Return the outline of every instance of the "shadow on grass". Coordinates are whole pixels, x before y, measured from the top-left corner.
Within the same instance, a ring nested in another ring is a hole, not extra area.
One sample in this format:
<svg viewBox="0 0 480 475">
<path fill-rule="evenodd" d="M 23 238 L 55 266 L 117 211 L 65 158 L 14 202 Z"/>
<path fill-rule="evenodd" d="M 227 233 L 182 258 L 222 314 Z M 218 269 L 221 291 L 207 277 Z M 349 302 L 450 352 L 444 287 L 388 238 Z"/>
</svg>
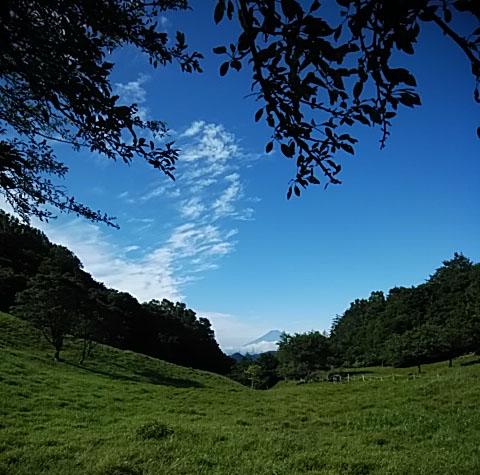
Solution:
<svg viewBox="0 0 480 475">
<path fill-rule="evenodd" d="M 205 386 L 201 383 L 193 380 L 180 378 L 175 378 L 163 375 L 151 370 L 139 370 L 135 371 L 134 375 L 129 376 L 122 374 L 101 370 L 96 368 L 65 361 L 64 364 L 78 368 L 85 371 L 108 377 L 115 380 L 135 382 L 144 383 L 148 383 L 156 385 L 170 386 L 178 388 L 200 388 Z M 121 368 L 120 364 L 115 366 Z"/>
<path fill-rule="evenodd" d="M 480 364 L 480 357 L 479 359 L 471 361 L 461 363 L 460 366 L 469 366 L 473 365 Z"/>
</svg>

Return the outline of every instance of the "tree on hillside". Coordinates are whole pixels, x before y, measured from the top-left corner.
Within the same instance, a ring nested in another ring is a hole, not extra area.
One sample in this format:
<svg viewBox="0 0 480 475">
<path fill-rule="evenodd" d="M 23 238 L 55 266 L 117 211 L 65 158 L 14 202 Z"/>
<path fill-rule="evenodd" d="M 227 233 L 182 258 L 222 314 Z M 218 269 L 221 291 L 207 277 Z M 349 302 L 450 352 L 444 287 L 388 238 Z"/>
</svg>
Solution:
<svg viewBox="0 0 480 475">
<path fill-rule="evenodd" d="M 255 389 L 258 385 L 260 381 L 261 371 L 261 366 L 255 363 L 253 363 L 248 365 L 244 372 L 245 372 L 245 376 L 250 383 L 250 387 L 251 389 Z"/>
<path fill-rule="evenodd" d="M 480 355 L 480 264 L 475 264 L 471 271 L 471 282 L 466 291 L 466 297 L 465 302 L 467 313 L 470 317 L 470 323 L 469 327 L 471 343 L 470 351 L 473 351 Z"/>
<path fill-rule="evenodd" d="M 443 358 L 447 350 L 445 342 L 443 338 L 444 335 L 441 328 L 430 324 L 426 324 L 406 332 L 401 335 L 395 335 L 390 339 L 388 348 L 391 353 L 390 363 L 397 367 L 417 366 L 419 375 L 421 372 L 421 366 L 424 364 L 439 361 Z"/>
<path fill-rule="evenodd" d="M 41 232 L 22 223 L 17 219 L 0 210 L 0 311 L 7 311 L 14 302 L 15 294 L 25 289 L 28 279 L 34 275 L 43 258 L 47 256 L 50 243 L 45 235 Z"/>
<path fill-rule="evenodd" d="M 327 369 L 330 367 L 331 350 L 328 338 L 317 331 L 312 331 L 308 333 L 291 335 L 287 334 L 283 334 L 278 345 L 277 357 L 279 362 L 279 366 L 278 370 L 280 375 L 288 379 L 308 379 L 314 372 Z"/>
<path fill-rule="evenodd" d="M 386 307 L 386 300 L 382 291 L 373 291 L 368 299 L 356 299 L 343 314 L 334 320 L 331 331 L 331 343 L 337 364 L 352 367 L 382 364 L 384 360 L 383 347 L 385 336 L 385 319 L 384 314 Z"/>
<path fill-rule="evenodd" d="M 475 275 L 472 261 L 460 253 L 455 253 L 452 259 L 444 261 L 442 266 L 436 270 L 427 283 L 431 300 L 426 317 L 429 321 L 440 327 L 446 351 L 445 357 L 448 358 L 450 367 L 453 358 L 474 350 L 476 330 L 478 326 L 478 316 L 476 316 L 474 307 L 468 305 L 470 298 L 475 296 L 469 291 L 475 284 Z"/>
<path fill-rule="evenodd" d="M 259 354 L 260 355 L 244 355 L 237 359 L 233 365 L 228 376 L 244 385 L 251 385 L 251 379 L 249 379 L 250 372 L 249 367 L 252 366 L 258 367 L 256 370 L 256 376 L 255 389 L 268 389 L 272 387 L 280 380 L 277 369 L 279 363 L 275 352 L 272 351 Z"/>
<path fill-rule="evenodd" d="M 115 225 L 111 218 L 78 202 L 49 178 L 63 178 L 68 170 L 52 148 L 54 142 L 70 144 L 75 150 L 87 149 L 108 158 L 128 162 L 139 157 L 172 178 L 179 152 L 168 138 L 165 122 L 142 120 L 135 104 L 124 104 L 112 93 L 110 52 L 129 44 L 144 53 L 154 67 L 176 61 L 185 72 L 201 71 L 199 52 L 188 52 L 184 35 L 177 31 L 174 43 L 159 25 L 158 16 L 163 11 L 188 8 L 188 0 L 101 0 L 94 2 L 66 0 L 5 0 L 0 7 L 0 192 L 26 221 L 32 215 L 45 220 L 52 216 L 51 207 Z M 272 151 L 275 141 L 286 158 L 296 159 L 297 173 L 287 193 L 288 198 L 310 184 L 319 184 L 318 169 L 327 183 L 340 183 L 338 153 L 353 154 L 357 139 L 348 131 L 356 124 L 379 127 L 381 147 L 385 145 L 394 118 L 400 106 L 412 107 L 420 105 L 414 74 L 396 63 L 401 54 L 414 54 L 418 37 L 425 24 L 433 25 L 456 45 L 469 62 L 475 82 L 474 98 L 480 102 L 480 29 L 465 32 L 456 28 L 462 18 L 479 22 L 480 4 L 475 0 L 338 0 L 334 14 L 323 14 L 318 0 L 301 3 L 295 0 L 217 0 L 214 12 L 215 23 L 226 17 L 239 21 L 240 37 L 228 47 L 218 46 L 213 52 L 226 56 L 219 73 L 224 76 L 229 69 L 240 70 L 247 62 L 251 69 L 253 93 L 261 103 L 254 120 L 264 119 L 273 132 L 265 150 Z"/>
<path fill-rule="evenodd" d="M 60 361 L 60 353 L 63 348 L 65 337 L 69 334 L 74 334 L 79 320 L 79 313 L 83 306 L 83 302 L 86 298 L 79 285 L 78 274 L 80 263 L 76 257 L 68 250 L 60 246 L 53 246 L 49 256 L 43 260 L 36 275 L 28 281 L 27 288 L 16 295 L 16 304 L 12 310 L 14 314 L 26 319 L 39 328 L 46 339 L 55 348 L 54 359 Z"/>
</svg>

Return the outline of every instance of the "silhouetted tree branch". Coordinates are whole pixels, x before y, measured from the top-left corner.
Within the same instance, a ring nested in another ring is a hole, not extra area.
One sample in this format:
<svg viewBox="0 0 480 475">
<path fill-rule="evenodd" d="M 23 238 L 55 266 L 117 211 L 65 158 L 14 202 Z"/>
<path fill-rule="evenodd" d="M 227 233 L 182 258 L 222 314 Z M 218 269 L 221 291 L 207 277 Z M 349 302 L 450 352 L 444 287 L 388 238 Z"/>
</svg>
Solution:
<svg viewBox="0 0 480 475">
<path fill-rule="evenodd" d="M 428 0 L 336 0 L 337 11 L 330 1 L 328 15 L 322 12 L 320 1 L 314 0 L 307 5 L 294 0 L 217 0 L 213 18 L 218 24 L 225 16 L 232 21 L 236 15 L 242 31 L 234 44 L 214 48 L 214 53 L 227 56 L 219 70 L 222 77 L 231 69 L 240 70 L 245 64 L 252 68 L 252 92 L 261 105 L 255 115 L 255 122 L 263 118 L 272 130 L 272 140 L 267 143 L 265 151 L 270 152 L 276 142 L 285 158 L 296 159 L 297 173 L 288 190 L 287 196 L 297 195 L 310 184 L 320 184 L 315 172 L 318 167 L 326 178 L 326 185 L 340 183 L 338 176 L 341 169 L 340 158 L 342 153 L 353 154 L 357 139 L 348 131 L 356 125 L 379 126 L 381 131 L 380 146 L 385 146 L 393 119 L 398 113 L 399 106 L 415 107 L 421 104 L 414 75 L 407 69 L 394 66 L 395 53 L 414 54 L 422 23 L 433 22 L 463 50 L 472 65 L 472 72 L 476 82 L 474 97 L 480 103 L 480 27 L 467 36 L 449 26 L 454 14 L 480 18 L 480 4 L 471 0 L 442 1 Z"/>
<path fill-rule="evenodd" d="M 51 218 L 55 210 L 75 213 L 93 221 L 100 221 L 116 227 L 113 218 L 79 203 L 62 187 L 53 183 L 48 177 L 62 179 L 68 169 L 56 156 L 53 144 L 57 142 L 71 145 L 74 150 L 85 148 L 106 158 L 128 162 L 140 157 L 172 179 L 179 152 L 168 139 L 168 130 L 164 122 L 140 118 L 136 104 L 124 105 L 119 103 L 120 98 L 112 93 L 110 78 L 113 64 L 106 59 L 110 53 L 124 45 L 132 45 L 145 54 L 154 68 L 176 61 L 184 72 L 202 71 L 199 64 L 200 53 L 188 53 L 184 34 L 178 31 L 173 42 L 168 35 L 158 29 L 157 20 L 159 13 L 166 10 L 189 8 L 185 0 L 130 1 L 102 0 L 96 2 L 41 0 L 12 0 L 3 2 L 0 8 L 0 191 L 16 212 L 27 222 L 31 215 L 43 219 Z"/>
</svg>

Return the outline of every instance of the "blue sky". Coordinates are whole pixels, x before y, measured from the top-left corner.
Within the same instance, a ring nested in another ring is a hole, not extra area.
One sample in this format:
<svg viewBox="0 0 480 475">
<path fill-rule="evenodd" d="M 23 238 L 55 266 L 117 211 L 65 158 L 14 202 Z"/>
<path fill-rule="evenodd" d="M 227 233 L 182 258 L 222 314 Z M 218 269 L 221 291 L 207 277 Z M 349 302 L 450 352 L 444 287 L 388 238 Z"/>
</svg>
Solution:
<svg viewBox="0 0 480 475">
<path fill-rule="evenodd" d="M 274 152 L 267 157 L 262 151 L 271 131 L 252 120 L 258 105 L 249 97 L 249 73 L 230 73 L 225 80 L 218 77 L 219 58 L 210 53 L 213 47 L 225 43 L 231 34 L 228 23 L 216 28 L 211 17 L 213 2 L 193 2 L 194 11 L 166 15 L 163 26 L 171 33 L 178 28 L 186 32 L 189 43 L 205 54 L 203 75 L 184 75 L 174 66 L 152 70 L 141 54 L 129 49 L 115 53 L 116 68 L 112 82 L 124 100 L 138 102 L 142 116 L 166 120 L 182 153 L 175 184 L 140 162 L 127 166 L 59 146 L 58 153 L 72 169 L 65 183 L 77 199 L 117 217 L 121 228 L 117 231 L 65 215 L 41 227 L 52 240 L 66 245 L 79 256 L 88 272 L 111 287 L 128 291 L 143 301 L 153 298 L 180 299 L 199 313 L 210 318 L 223 348 L 240 345 L 275 327 L 290 332 L 329 328 L 332 317 L 343 312 L 353 299 L 368 296 L 371 291 L 419 284 L 457 250 L 476 261 L 480 261 L 480 143 L 474 131 L 480 123 L 479 106 L 473 102 L 473 81 L 468 63 L 456 47 L 436 32 L 427 30 L 421 37 L 416 57 L 401 57 L 400 61 L 414 70 L 424 106 L 415 110 L 403 109 L 395 122 L 386 150 L 378 150 L 379 130 L 359 129 L 360 143 L 355 157 L 343 161 L 342 186 L 312 187 L 298 199 L 286 200 L 287 183 L 295 171 L 293 164 Z"/>
</svg>

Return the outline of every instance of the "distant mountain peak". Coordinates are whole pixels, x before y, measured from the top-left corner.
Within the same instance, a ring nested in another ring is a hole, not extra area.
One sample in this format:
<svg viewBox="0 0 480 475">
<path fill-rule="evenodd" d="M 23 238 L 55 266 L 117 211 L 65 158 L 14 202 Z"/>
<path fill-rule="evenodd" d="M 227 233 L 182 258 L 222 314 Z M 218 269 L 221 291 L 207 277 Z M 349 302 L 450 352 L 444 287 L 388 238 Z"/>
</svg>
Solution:
<svg viewBox="0 0 480 475">
<path fill-rule="evenodd" d="M 280 340 L 280 336 L 285 332 L 283 332 L 279 330 L 271 330 L 262 336 L 244 345 L 244 346 L 248 346 L 258 344 L 262 342 L 277 342 Z"/>
<path fill-rule="evenodd" d="M 260 337 L 250 342 L 239 347 L 231 348 L 225 350 L 227 354 L 232 355 L 236 354 L 239 355 L 246 355 L 244 354 L 257 355 L 263 353 L 277 350 L 278 343 L 281 336 L 284 332 L 279 330 L 271 330 Z"/>
</svg>

